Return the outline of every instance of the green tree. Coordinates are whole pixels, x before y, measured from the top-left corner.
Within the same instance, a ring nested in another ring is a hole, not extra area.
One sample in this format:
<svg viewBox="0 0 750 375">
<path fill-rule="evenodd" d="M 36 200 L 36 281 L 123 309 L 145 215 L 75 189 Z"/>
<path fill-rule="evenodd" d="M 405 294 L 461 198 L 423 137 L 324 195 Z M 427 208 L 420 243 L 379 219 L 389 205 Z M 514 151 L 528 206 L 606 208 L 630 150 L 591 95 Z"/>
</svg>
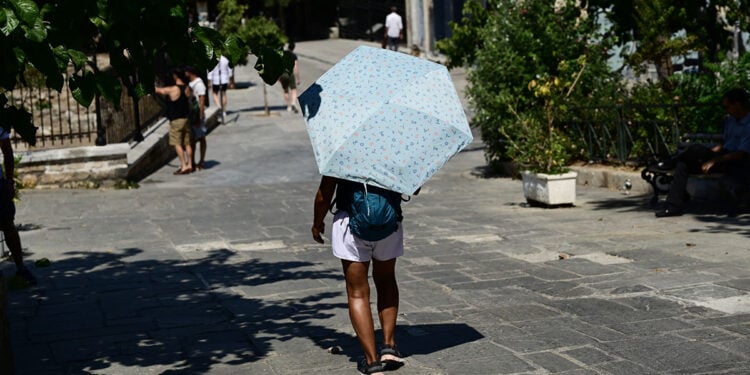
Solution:
<svg viewBox="0 0 750 375">
<path fill-rule="evenodd" d="M 219 17 L 222 21 L 218 31 L 226 38 L 235 38 L 241 41 L 245 48 L 244 59 L 237 60 L 237 64 L 247 64 L 247 53 L 250 52 L 257 56 L 255 67 L 267 84 L 274 84 L 285 69 L 291 71 L 292 66 L 285 66 L 282 57 L 284 45 L 288 40 L 276 23 L 272 20 L 261 16 L 245 19 L 243 15 L 247 10 L 248 6 L 238 4 L 237 0 L 222 0 L 218 5 L 220 13 Z M 267 97 L 267 90 L 264 84 L 263 89 L 265 113 L 270 114 Z"/>
<path fill-rule="evenodd" d="M 637 69 L 647 62 L 655 64 L 660 78 L 663 79 L 672 74 L 671 58 L 685 55 L 688 51 L 699 52 L 704 63 L 717 63 L 724 58 L 725 52 L 733 48 L 733 29 L 736 25 L 746 31 L 750 16 L 750 0 L 693 0 L 677 2 L 672 0 L 590 0 L 590 8 L 602 11 L 612 24 L 611 32 L 618 37 L 620 44 L 635 43 L 636 49 L 625 56 L 630 66 Z"/>
<path fill-rule="evenodd" d="M 439 50 L 446 54 L 448 58 L 447 65 L 450 68 L 472 65 L 475 59 L 476 51 L 481 49 L 483 39 L 480 33 L 487 22 L 490 13 L 488 11 L 482 1 L 476 0 L 470 0 L 465 3 L 462 12 L 462 17 L 461 22 L 455 22 L 451 21 L 449 25 L 452 31 L 452 37 L 438 41 L 436 45 Z"/>
<path fill-rule="evenodd" d="M 287 39 L 278 26 L 270 19 L 263 17 L 244 18 L 244 13 L 248 10 L 247 6 L 238 4 L 237 0 L 223 0 L 218 4 L 220 24 L 219 33 L 228 40 L 237 40 L 242 52 L 238 53 L 240 58 L 232 63 L 243 65 L 248 63 L 247 56 L 249 52 L 257 57 L 255 67 L 259 72 L 264 81 L 269 84 L 274 84 L 285 69 L 291 69 L 291 67 L 285 67 L 282 59 L 283 47 Z"/>
<path fill-rule="evenodd" d="M 606 65 L 607 51 L 611 43 L 599 33 L 600 27 L 595 16 L 589 16 L 586 10 L 569 1 L 556 7 L 544 0 L 489 0 L 485 20 L 477 23 L 478 29 L 459 33 L 454 44 L 468 35 L 476 39 L 473 50 L 458 50 L 452 61 L 465 61 L 468 65 L 469 84 L 468 93 L 476 113 L 472 124 L 480 128 L 483 139 L 487 145 L 486 156 L 490 163 L 520 155 L 509 151 L 508 145 L 516 144 L 535 145 L 529 150 L 539 153 L 556 152 L 554 167 L 546 163 L 537 162 L 547 157 L 525 158 L 537 168 L 532 169 L 552 171 L 564 165 L 573 150 L 565 149 L 566 139 L 558 127 L 558 120 L 570 105 L 589 104 L 613 97 L 618 81 Z M 467 4 L 475 15 L 477 7 Z M 550 140 L 555 142 L 550 148 L 545 146 Z"/>
<path fill-rule="evenodd" d="M 23 84 L 27 69 L 34 68 L 43 75 L 47 86 L 58 91 L 62 90 L 64 73 L 70 73 L 69 86 L 75 99 L 86 107 L 98 95 L 116 103 L 124 85 L 137 106 L 139 99 L 153 91 L 155 79 L 160 70 L 165 71 L 170 63 L 189 63 L 201 68 L 209 68 L 221 53 L 235 63 L 246 55 L 245 43 L 235 37 L 223 38 L 215 30 L 188 23 L 187 12 L 188 0 L 131 0 L 127 1 L 107 0 L 0 0 L 0 126 L 6 129 L 12 128 L 30 144 L 35 144 L 35 129 L 28 111 L 8 102 L 8 94 L 19 84 Z M 266 50 L 260 48 L 255 52 L 263 63 L 258 65 L 265 81 L 275 82 L 279 75 L 271 76 L 280 69 L 269 69 L 272 64 L 281 65 L 281 59 L 275 50 L 270 58 L 264 59 Z M 103 47 L 109 55 L 114 75 L 101 73 L 88 58 L 97 46 Z"/>
</svg>

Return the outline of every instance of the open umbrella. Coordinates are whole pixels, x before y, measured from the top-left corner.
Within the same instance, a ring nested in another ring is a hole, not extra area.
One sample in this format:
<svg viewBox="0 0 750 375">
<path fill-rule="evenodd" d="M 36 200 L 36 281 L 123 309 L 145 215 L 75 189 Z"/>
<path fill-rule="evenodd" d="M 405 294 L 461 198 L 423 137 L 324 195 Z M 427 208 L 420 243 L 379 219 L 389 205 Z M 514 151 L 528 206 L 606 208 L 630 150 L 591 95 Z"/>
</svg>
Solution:
<svg viewBox="0 0 750 375">
<path fill-rule="evenodd" d="M 356 49 L 325 73 L 298 98 L 300 103 L 320 174 L 369 184 L 410 195 L 436 172 L 454 155 L 472 141 L 472 135 L 462 106 L 447 69 L 441 65 L 408 55 L 383 49 L 362 46 Z"/>
</svg>

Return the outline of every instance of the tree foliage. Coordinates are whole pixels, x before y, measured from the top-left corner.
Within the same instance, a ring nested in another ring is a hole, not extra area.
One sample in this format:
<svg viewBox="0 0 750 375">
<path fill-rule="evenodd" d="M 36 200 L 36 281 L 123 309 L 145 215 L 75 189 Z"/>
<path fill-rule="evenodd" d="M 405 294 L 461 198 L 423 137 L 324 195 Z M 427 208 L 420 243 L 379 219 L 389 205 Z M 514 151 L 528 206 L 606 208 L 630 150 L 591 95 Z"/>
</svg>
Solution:
<svg viewBox="0 0 750 375">
<path fill-rule="evenodd" d="M 436 46 L 440 50 L 444 52 L 448 58 L 447 65 L 450 68 L 472 65 L 475 59 L 476 51 L 480 49 L 483 41 L 480 32 L 486 24 L 490 13 L 481 1 L 474 0 L 470 0 L 465 3 L 462 13 L 462 18 L 460 23 L 452 21 L 448 23 L 452 30 L 452 37 L 438 41 Z"/>
<path fill-rule="evenodd" d="M 249 6 L 239 4 L 236 0 L 223 0 L 218 4 L 220 24 L 219 31 L 223 37 L 229 40 L 236 40 L 240 41 L 244 51 L 241 55 L 245 57 L 237 61 L 238 64 L 247 64 L 247 54 L 251 53 L 258 57 L 255 66 L 266 83 L 273 85 L 284 70 L 292 67 L 285 67 L 282 58 L 282 50 L 287 38 L 273 20 L 261 16 L 245 19 L 244 15 Z"/>
<path fill-rule="evenodd" d="M 672 72 L 670 58 L 684 55 L 690 52 L 698 52 L 706 63 L 716 63 L 722 60 L 726 51 L 732 48 L 734 26 L 746 31 L 750 17 L 750 0 L 691 0 L 678 2 L 671 0 L 590 0 L 590 8 L 603 12 L 612 24 L 611 32 L 617 36 L 620 44 L 635 43 L 636 47 L 632 53 L 625 49 L 625 57 L 632 68 L 639 69 L 645 63 L 655 63 L 660 78 L 667 78 Z"/>
<path fill-rule="evenodd" d="M 625 101 L 637 104 L 672 104 L 677 97 L 680 103 L 700 105 L 685 109 L 685 132 L 704 125 L 703 131 L 715 131 L 722 113 L 716 106 L 723 92 L 734 87 L 750 87 L 750 57 L 739 42 L 739 59 L 735 60 L 729 52 L 733 47 L 735 30 L 748 30 L 750 23 L 750 0 L 718 0 L 677 2 L 672 0 L 557 0 L 553 2 L 538 0 L 468 0 L 464 6 L 464 16 L 461 22 L 452 24 L 453 36 L 439 42 L 437 47 L 447 54 L 449 67 L 463 66 L 468 69 L 470 86 L 468 92 L 476 113 L 474 125 L 480 127 L 489 162 L 511 158 L 526 164 L 538 164 L 550 158 L 562 161 L 568 151 L 581 152 L 558 147 L 566 143 L 565 134 L 560 134 L 560 119 L 585 116 L 598 119 L 598 113 L 587 114 L 585 109 L 598 105 L 612 107 Z M 623 77 L 608 64 L 611 52 L 620 47 L 626 65 L 638 71 L 653 63 L 659 74 L 659 80 L 640 83 L 634 81 L 624 82 Z M 676 74 L 672 62 L 677 58 L 698 53 L 699 57 L 699 73 Z M 585 61 L 581 76 L 575 80 L 575 91 L 560 90 L 572 79 L 566 71 L 580 62 Z M 663 118 L 649 118 L 649 121 L 672 121 L 666 112 Z M 554 84 L 556 77 L 563 86 Z M 576 106 L 575 113 L 568 110 Z"/>
<path fill-rule="evenodd" d="M 207 68 L 213 65 L 221 53 L 235 63 L 246 56 L 247 49 L 243 41 L 235 37 L 223 38 L 216 30 L 188 23 L 188 0 L 38 0 L 0 0 L 0 126 L 6 129 L 12 128 L 30 144 L 35 144 L 35 130 L 28 111 L 8 102 L 8 93 L 24 81 L 28 68 L 34 68 L 43 75 L 47 86 L 58 91 L 62 90 L 65 76 L 69 77 L 69 85 L 72 95 L 81 105 L 88 106 L 97 94 L 114 103 L 119 101 L 122 85 L 136 101 L 153 91 L 156 77 L 164 73 L 171 65 L 190 64 L 200 68 Z M 89 56 L 102 47 L 109 55 L 112 68 L 110 73 L 100 72 Z M 252 52 L 261 55 L 269 51 L 260 49 Z"/>
<path fill-rule="evenodd" d="M 554 6 L 546 0 L 491 0 L 484 11 L 478 1 L 466 5 L 476 17 L 478 29 L 453 35 L 456 39 L 442 44 L 457 46 L 467 38 L 474 38 L 474 50 L 454 49 L 453 62 L 469 62 L 469 95 L 476 112 L 473 125 L 480 127 L 483 140 L 487 145 L 486 154 L 488 161 L 493 162 L 513 158 L 521 161 L 524 167 L 541 172 L 558 172 L 563 169 L 572 151 L 566 137 L 557 128 L 557 119 L 570 103 L 589 103 L 610 96 L 614 81 L 605 61 L 609 41 L 598 33 L 599 27 L 595 18 L 571 1 Z"/>
</svg>

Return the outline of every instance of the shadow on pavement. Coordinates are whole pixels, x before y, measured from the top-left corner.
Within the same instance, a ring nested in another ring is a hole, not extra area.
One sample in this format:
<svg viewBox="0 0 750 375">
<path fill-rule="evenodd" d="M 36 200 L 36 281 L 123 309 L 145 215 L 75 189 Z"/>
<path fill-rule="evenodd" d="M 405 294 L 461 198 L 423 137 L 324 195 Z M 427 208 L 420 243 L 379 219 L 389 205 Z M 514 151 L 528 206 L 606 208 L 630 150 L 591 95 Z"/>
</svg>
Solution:
<svg viewBox="0 0 750 375">
<path fill-rule="evenodd" d="M 256 84 L 249 81 L 245 81 L 241 82 L 235 82 L 234 89 L 244 89 L 252 87 L 257 86 Z"/>
<path fill-rule="evenodd" d="M 253 112 L 264 111 L 266 107 L 262 106 L 256 106 L 254 107 L 250 107 L 239 109 L 232 111 L 232 113 Z M 279 111 L 286 111 L 286 106 L 282 105 L 277 105 L 273 106 L 268 106 L 270 112 Z"/>
<path fill-rule="evenodd" d="M 695 220 L 708 224 L 708 227 L 695 228 L 688 231 L 692 232 L 723 233 L 739 233 L 750 238 L 750 214 L 747 210 L 741 211 L 737 217 L 730 217 L 726 215 L 729 209 L 727 204 L 718 202 L 696 201 L 689 203 L 683 216 L 696 218 Z M 603 200 L 588 202 L 596 210 L 613 210 L 617 212 L 643 212 L 644 216 L 644 220 L 655 220 L 654 215 L 656 209 L 649 204 L 651 195 L 645 195 L 643 196 L 638 196 L 619 198 L 612 198 Z M 664 218 L 659 220 L 675 220 L 675 218 Z"/>
<path fill-rule="evenodd" d="M 464 323 L 443 323 L 435 324 L 397 325 L 397 329 L 396 338 L 398 346 L 403 355 L 407 356 L 414 355 L 428 355 L 446 349 L 482 339 L 484 336 L 472 327 Z M 379 332 L 378 337 L 382 337 Z"/>
<path fill-rule="evenodd" d="M 323 349 L 336 344 L 350 346 L 353 338 L 316 322 L 346 313 L 346 303 L 339 303 L 342 293 L 323 292 L 313 293 L 301 298 L 265 299 L 248 297 L 236 291 L 245 288 L 251 295 L 255 289 L 279 282 L 295 282 L 314 283 L 318 280 L 343 280 L 338 271 L 317 269 L 317 264 L 304 261 L 263 262 L 256 259 L 237 258 L 237 253 L 224 249 L 205 251 L 198 259 L 176 260 L 140 260 L 145 251 L 136 247 L 120 251 L 66 253 L 67 258 L 38 271 L 40 287 L 15 292 L 11 295 L 9 312 L 18 374 L 59 373 L 117 373 L 128 367 L 154 367 L 164 374 L 204 374 L 216 364 L 236 365 L 260 360 L 282 343 L 299 338 L 307 338 Z M 275 294 L 285 290 L 283 285 L 277 285 Z"/>
<path fill-rule="evenodd" d="M 594 210 L 616 210 L 622 212 L 642 212 L 650 218 L 653 217 L 654 208 L 649 205 L 650 195 L 641 195 L 637 196 L 631 196 L 613 197 L 602 200 L 598 200 L 587 202 Z"/>
<path fill-rule="evenodd" d="M 216 160 L 205 160 L 202 168 L 208 170 L 220 165 L 222 163 Z"/>
<path fill-rule="evenodd" d="M 689 232 L 702 232 L 722 234 L 727 233 L 738 233 L 747 237 L 750 237 L 750 214 L 746 213 L 736 217 L 727 217 L 725 213 L 723 214 L 696 214 L 696 219 L 705 223 L 710 224 L 708 227 L 700 229 L 693 229 Z"/>
</svg>

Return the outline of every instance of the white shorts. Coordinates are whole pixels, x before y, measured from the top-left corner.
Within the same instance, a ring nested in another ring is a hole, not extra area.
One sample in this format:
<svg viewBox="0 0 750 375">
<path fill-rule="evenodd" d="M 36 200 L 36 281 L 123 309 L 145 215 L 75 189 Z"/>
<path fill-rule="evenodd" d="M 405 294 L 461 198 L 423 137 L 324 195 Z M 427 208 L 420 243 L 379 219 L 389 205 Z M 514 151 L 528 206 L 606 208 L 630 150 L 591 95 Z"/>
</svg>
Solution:
<svg viewBox="0 0 750 375">
<path fill-rule="evenodd" d="M 396 258 L 404 254 L 403 235 L 403 227 L 401 223 L 398 223 L 398 230 L 384 239 L 377 241 L 368 241 L 360 239 L 351 233 L 348 226 L 349 218 L 347 211 L 338 211 L 334 217 L 331 238 L 333 255 L 341 259 L 357 262 L 367 262 L 374 258 L 382 261 Z"/>
</svg>

